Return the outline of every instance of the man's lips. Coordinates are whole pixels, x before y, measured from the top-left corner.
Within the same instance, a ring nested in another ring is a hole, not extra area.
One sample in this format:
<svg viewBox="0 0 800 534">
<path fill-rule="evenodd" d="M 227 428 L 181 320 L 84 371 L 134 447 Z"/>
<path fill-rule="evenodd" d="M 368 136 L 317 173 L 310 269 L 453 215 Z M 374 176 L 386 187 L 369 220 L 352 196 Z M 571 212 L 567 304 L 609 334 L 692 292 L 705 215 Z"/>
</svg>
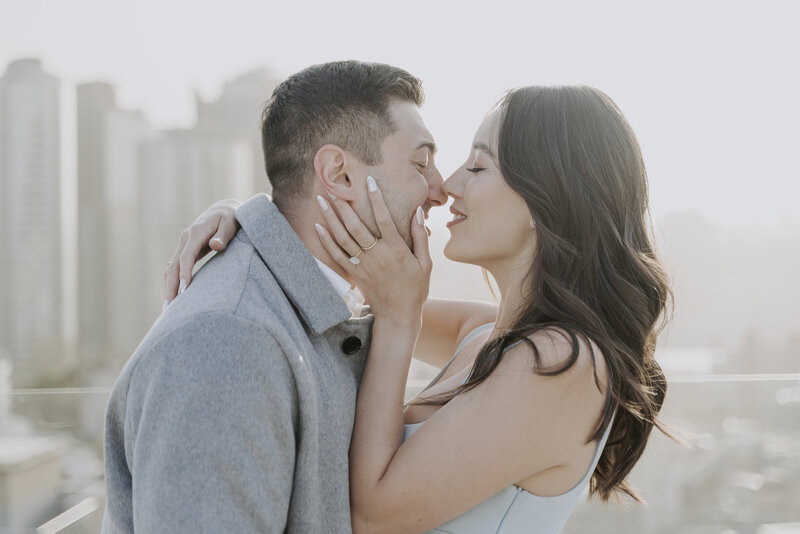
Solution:
<svg viewBox="0 0 800 534">
<path fill-rule="evenodd" d="M 432 205 L 426 202 L 423 206 L 422 206 L 424 214 L 424 218 L 426 221 L 429 217 L 429 213 L 432 207 Z"/>
</svg>

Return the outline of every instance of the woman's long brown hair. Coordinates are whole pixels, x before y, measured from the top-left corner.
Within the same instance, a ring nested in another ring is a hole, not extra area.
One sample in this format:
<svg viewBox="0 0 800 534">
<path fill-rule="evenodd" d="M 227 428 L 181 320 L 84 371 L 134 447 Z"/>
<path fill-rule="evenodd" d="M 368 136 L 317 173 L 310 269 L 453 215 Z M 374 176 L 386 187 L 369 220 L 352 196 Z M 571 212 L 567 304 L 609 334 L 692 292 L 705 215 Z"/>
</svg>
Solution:
<svg viewBox="0 0 800 534">
<path fill-rule="evenodd" d="M 578 336 L 594 341 L 605 357 L 609 388 L 601 418 L 587 443 L 601 438 L 616 409 L 611 433 L 590 482 L 590 494 L 606 501 L 613 495 L 626 495 L 638 501 L 642 500 L 625 479 L 641 456 L 653 426 L 668 434 L 657 418 L 665 397 L 668 383 L 654 356 L 657 336 L 668 318 L 672 295 L 667 276 L 654 250 L 649 212 L 647 178 L 639 144 L 630 125 L 614 102 L 600 90 L 584 86 L 554 87 L 528 87 L 510 91 L 499 105 L 501 112 L 498 152 L 500 169 L 508 185 L 525 199 L 536 226 L 536 253 L 523 289 L 529 298 L 509 328 L 482 346 L 466 383 L 449 391 L 414 403 L 439 406 L 482 383 L 500 363 L 505 348 L 520 339 L 530 344 L 534 354 L 534 371 L 543 375 L 557 375 L 570 369 L 579 356 Z M 572 354 L 560 367 L 543 369 L 536 344 L 528 338 L 536 331 L 556 327 L 571 338 Z"/>
</svg>

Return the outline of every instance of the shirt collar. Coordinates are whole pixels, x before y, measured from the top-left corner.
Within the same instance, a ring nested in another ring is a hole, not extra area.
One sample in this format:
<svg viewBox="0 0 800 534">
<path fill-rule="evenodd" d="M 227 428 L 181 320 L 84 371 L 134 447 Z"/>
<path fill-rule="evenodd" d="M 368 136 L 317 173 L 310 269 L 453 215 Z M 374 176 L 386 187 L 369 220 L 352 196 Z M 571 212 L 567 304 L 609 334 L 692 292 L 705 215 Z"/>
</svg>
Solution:
<svg viewBox="0 0 800 534">
<path fill-rule="evenodd" d="M 357 288 L 351 288 L 351 284 L 327 265 L 317 258 L 313 257 L 322 272 L 331 283 L 347 305 L 353 315 L 357 317 L 360 315 L 364 300 Z"/>
<path fill-rule="evenodd" d="M 316 257 L 314 255 L 314 259 L 322 272 L 331 283 L 339 294 L 342 296 L 351 290 L 351 284 L 337 273 L 331 268 Z"/>
</svg>

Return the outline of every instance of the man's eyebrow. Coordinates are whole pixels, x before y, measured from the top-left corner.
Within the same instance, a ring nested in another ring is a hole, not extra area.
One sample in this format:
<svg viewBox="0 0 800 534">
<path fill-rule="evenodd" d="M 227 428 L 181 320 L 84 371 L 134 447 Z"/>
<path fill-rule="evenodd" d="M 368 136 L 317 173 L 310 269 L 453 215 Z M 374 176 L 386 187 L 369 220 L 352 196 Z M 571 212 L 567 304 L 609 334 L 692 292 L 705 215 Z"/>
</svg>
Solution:
<svg viewBox="0 0 800 534">
<path fill-rule="evenodd" d="M 430 140 L 426 140 L 422 142 L 415 148 L 415 150 L 419 150 L 421 148 L 428 148 L 434 156 L 437 152 L 438 148 L 434 141 Z"/>
<path fill-rule="evenodd" d="M 496 155 L 491 149 L 489 146 L 483 143 L 475 143 L 473 146 L 474 149 L 483 151 L 484 152 L 488 154 L 491 158 L 496 159 L 497 159 Z"/>
</svg>

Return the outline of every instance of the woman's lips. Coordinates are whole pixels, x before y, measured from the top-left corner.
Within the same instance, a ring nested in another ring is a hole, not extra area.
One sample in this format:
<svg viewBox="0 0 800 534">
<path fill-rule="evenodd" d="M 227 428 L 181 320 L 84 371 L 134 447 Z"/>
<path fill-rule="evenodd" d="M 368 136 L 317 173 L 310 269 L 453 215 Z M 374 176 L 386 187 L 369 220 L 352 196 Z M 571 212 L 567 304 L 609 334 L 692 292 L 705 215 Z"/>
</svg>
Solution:
<svg viewBox="0 0 800 534">
<path fill-rule="evenodd" d="M 449 228 L 453 226 L 466 220 L 466 218 L 462 218 L 458 219 L 455 219 L 447 222 L 446 225 Z"/>
<path fill-rule="evenodd" d="M 447 222 L 446 225 L 449 228 L 456 224 L 457 224 L 467 219 L 466 215 L 452 206 L 451 205 L 450 212 L 455 216 L 452 220 Z"/>
</svg>

